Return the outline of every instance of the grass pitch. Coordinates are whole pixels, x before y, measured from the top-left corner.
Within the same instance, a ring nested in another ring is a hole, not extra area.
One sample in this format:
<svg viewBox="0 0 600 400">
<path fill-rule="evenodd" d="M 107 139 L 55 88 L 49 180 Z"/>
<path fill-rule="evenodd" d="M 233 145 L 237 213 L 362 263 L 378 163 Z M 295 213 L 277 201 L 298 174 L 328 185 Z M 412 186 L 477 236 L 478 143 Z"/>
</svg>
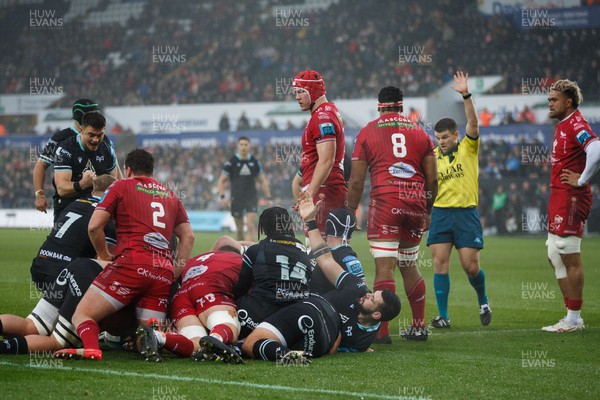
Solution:
<svg viewBox="0 0 600 400">
<path fill-rule="evenodd" d="M 559 289 L 547 261 L 543 238 L 486 238 L 486 247 L 481 253 L 481 265 L 485 269 L 488 292 L 493 313 L 492 323 L 487 327 L 480 326 L 476 296 L 454 254 L 452 258 L 450 308 L 452 328 L 444 332 L 435 331 L 426 342 L 411 342 L 399 339 L 398 331 L 410 323 L 410 309 L 402 290 L 401 279 L 397 273 L 398 288 L 403 302 L 403 311 L 392 324 L 393 345 L 373 345 L 374 353 L 340 354 L 317 359 L 308 367 L 281 366 L 261 361 L 250 361 L 245 365 L 232 366 L 213 363 L 194 363 L 190 360 L 168 357 L 160 364 L 145 363 L 139 355 L 106 349 L 102 362 L 53 360 L 50 354 L 0 356 L 0 397 L 8 399 L 34 398 L 79 399 L 85 398 L 170 399 L 454 399 L 596 399 L 600 390 L 600 261 L 600 237 L 584 238 L 582 248 L 585 276 L 584 306 L 583 315 L 587 328 L 581 333 L 555 334 L 541 332 L 541 327 L 558 321 L 565 314 Z M 0 313 L 13 313 L 26 316 L 40 296 L 31 285 L 29 271 L 31 261 L 48 231 L 0 229 L 0 291 L 2 298 Z M 427 285 L 427 320 L 437 315 L 433 290 L 433 266 L 427 247 L 423 244 L 419 263 Z M 373 279 L 373 263 L 364 233 L 357 233 L 351 243 L 363 262 L 370 285 Z M 193 255 L 208 250 L 218 235 L 198 233 Z"/>
</svg>

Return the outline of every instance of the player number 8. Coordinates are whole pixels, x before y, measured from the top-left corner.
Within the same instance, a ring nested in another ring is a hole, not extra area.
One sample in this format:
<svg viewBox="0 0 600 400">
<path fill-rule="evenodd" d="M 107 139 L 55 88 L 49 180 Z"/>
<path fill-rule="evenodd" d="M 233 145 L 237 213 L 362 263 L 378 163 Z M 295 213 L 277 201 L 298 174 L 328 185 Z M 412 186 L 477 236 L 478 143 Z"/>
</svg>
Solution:
<svg viewBox="0 0 600 400">
<path fill-rule="evenodd" d="M 405 144 L 406 142 L 404 134 L 400 133 L 396 133 L 391 136 L 391 138 L 393 146 L 393 153 L 395 157 L 402 158 L 406 156 L 407 152 L 407 150 Z"/>
</svg>

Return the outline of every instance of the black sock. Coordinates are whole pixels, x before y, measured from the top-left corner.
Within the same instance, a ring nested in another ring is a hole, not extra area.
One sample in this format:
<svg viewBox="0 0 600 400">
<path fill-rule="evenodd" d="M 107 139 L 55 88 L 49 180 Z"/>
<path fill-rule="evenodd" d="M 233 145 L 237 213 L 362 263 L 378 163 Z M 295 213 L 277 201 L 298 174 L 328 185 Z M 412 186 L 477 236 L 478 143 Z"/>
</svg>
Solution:
<svg viewBox="0 0 600 400">
<path fill-rule="evenodd" d="M 289 351 L 289 350 L 281 344 L 271 339 L 263 339 L 256 341 L 253 347 L 253 354 L 255 359 L 260 359 L 268 361 L 276 361 Z"/>
<path fill-rule="evenodd" d="M 19 336 L 21 337 L 17 337 L 0 341 L 0 354 L 28 354 L 28 346 L 25 337 Z"/>
<path fill-rule="evenodd" d="M 1 319 L 0 320 L 0 335 L 2 335 L 3 331 L 3 325 Z"/>
</svg>

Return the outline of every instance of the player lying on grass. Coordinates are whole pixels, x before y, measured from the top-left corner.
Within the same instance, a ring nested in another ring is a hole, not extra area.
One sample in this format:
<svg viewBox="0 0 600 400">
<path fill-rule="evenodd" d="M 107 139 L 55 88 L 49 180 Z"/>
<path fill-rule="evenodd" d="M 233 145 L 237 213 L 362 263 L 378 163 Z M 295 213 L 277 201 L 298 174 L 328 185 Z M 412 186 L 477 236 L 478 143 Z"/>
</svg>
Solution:
<svg viewBox="0 0 600 400">
<path fill-rule="evenodd" d="M 0 334 L 14 337 L 0 341 L 0 354 L 23 354 L 47 351 L 54 351 L 68 347 L 80 347 L 81 342 L 71 321 L 72 316 L 83 295 L 97 276 L 109 262 L 85 258 L 79 258 L 66 266 L 61 272 L 55 282 L 55 291 L 58 302 L 50 303 L 45 298 L 41 299 L 35 308 L 40 313 L 35 315 L 44 321 L 45 326 L 51 323 L 50 330 L 44 334 L 30 333 L 36 330 L 31 319 L 10 315 L 0 315 Z M 102 322 L 102 329 L 109 329 L 111 334 L 119 336 L 127 336 L 135 330 L 135 318 L 129 313 L 130 309 L 125 309 L 121 312 Z M 21 334 L 16 332 L 28 332 Z"/>
<path fill-rule="evenodd" d="M 328 246 L 323 240 L 314 219 L 318 209 L 307 191 L 300 195 L 298 202 L 298 210 L 308 228 L 313 257 L 317 260 L 317 265 L 336 289 L 323 296 L 312 294 L 306 299 L 284 308 L 269 317 L 257 327 L 245 340 L 242 346 L 243 353 L 251 358 L 282 362 L 310 363 L 310 357 L 318 357 L 338 351 L 366 351 L 373 340 L 381 321 L 387 321 L 396 317 L 400 311 L 400 300 L 398 296 L 387 290 L 370 293 L 365 283 L 355 276 L 343 270 L 335 261 Z"/>
</svg>

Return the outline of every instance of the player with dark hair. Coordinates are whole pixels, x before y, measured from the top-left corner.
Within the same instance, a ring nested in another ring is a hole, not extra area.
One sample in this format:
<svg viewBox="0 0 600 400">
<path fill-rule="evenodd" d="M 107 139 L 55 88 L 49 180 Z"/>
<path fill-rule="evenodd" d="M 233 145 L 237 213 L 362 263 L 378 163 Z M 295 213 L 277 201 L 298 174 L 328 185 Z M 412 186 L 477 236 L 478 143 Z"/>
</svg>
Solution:
<svg viewBox="0 0 600 400">
<path fill-rule="evenodd" d="M 334 259 L 344 270 L 356 276 L 363 281 L 365 280 L 364 270 L 360 261 L 349 243 L 353 232 L 356 226 L 356 217 L 345 208 L 333 209 L 329 214 L 326 223 L 326 243 L 331 248 L 331 252 Z M 330 283 L 324 273 L 320 268 L 313 268 L 309 286 L 311 292 L 318 293 L 322 295 L 332 290 L 335 290 L 335 286 Z"/>
<path fill-rule="evenodd" d="M 198 360 L 204 360 L 206 353 L 219 353 L 222 361 L 229 363 L 238 363 L 243 361 L 234 351 L 230 352 L 228 345 L 237 342 L 240 326 L 236 313 L 236 305 L 232 290 L 237 281 L 242 263 L 240 248 L 225 244 L 217 249 L 189 259 L 181 275 L 181 285 L 171 303 L 171 313 L 178 333 L 164 333 L 143 325 L 138 328 L 138 336 L 142 338 L 142 352 L 148 360 L 160 361 L 161 357 L 157 351 L 161 347 L 183 357 L 193 356 Z"/>
<path fill-rule="evenodd" d="M 100 260 L 113 261 L 94 281 L 77 307 L 72 319 L 85 349 L 66 349 L 55 353 L 56 358 L 83 357 L 87 359 L 102 360 L 102 353 L 98 345 L 98 322 L 135 301 L 137 318 L 143 325 L 150 318 L 165 320 L 171 285 L 184 268 L 194 242 L 194 234 L 183 206 L 176 194 L 152 178 L 154 163 L 153 157 L 147 150 L 135 149 L 128 153 L 125 160 L 126 179 L 114 182 L 98 205 L 90 221 L 88 231 Z M 105 245 L 103 228 L 113 216 L 117 229 L 117 247 L 115 257 Z M 174 233 L 179 240 L 173 261 L 168 238 Z"/>
<path fill-rule="evenodd" d="M 452 118 L 444 118 L 437 122 L 434 129 L 438 146 L 435 150 L 437 162 L 439 191 L 433 207 L 427 244 L 430 248 L 434 265 L 434 286 L 439 315 L 432 320 L 429 327 L 438 329 L 451 328 L 448 310 L 448 300 L 450 288 L 449 270 L 452 247 L 456 247 L 462 267 L 477 295 L 479 306 L 480 322 L 486 327 L 491 321 L 491 311 L 486 292 L 484 271 L 480 268 L 479 253 L 484 246 L 482 228 L 478 211 L 478 178 L 479 132 L 477 115 L 474 103 L 468 87 L 468 75 L 459 70 L 454 76 L 455 84 L 452 88 L 462 95 L 467 122 L 465 130 L 467 135 L 460 141 L 457 123 Z"/>
<path fill-rule="evenodd" d="M 293 196 L 296 200 L 299 195 L 298 187 L 315 195 L 315 201 L 324 200 L 316 218 L 321 234 L 324 235 L 327 216 L 332 209 L 345 207 L 346 203 L 347 190 L 344 177 L 343 164 L 345 149 L 345 141 L 344 130 L 341 116 L 335 104 L 328 101 L 325 96 L 326 90 L 322 76 L 315 70 L 308 70 L 298 73 L 293 81 L 296 99 L 302 111 L 310 111 L 311 116 L 302 136 L 302 157 L 299 173 L 294 178 L 292 185 Z"/>
<path fill-rule="evenodd" d="M 87 258 L 78 258 L 67 265 L 56 278 L 55 301 L 51 303 L 45 299 L 41 299 L 36 308 L 43 308 L 52 320 L 56 321 L 54 325 L 50 327 L 51 331 L 32 334 L 18 333 L 10 333 L 11 338 L 0 341 L 0 354 L 23 354 L 46 351 L 53 351 L 68 347 L 75 347 L 82 344 L 71 321 L 72 316 L 79 302 L 97 275 L 101 272 L 108 262 Z M 129 322 L 135 322 L 135 318 L 128 318 L 127 314 L 122 313 L 113 315 L 112 321 L 103 321 L 103 326 L 109 322 L 108 330 L 114 335 L 127 336 L 135 330 L 135 325 Z M 0 316 L 0 325 L 4 325 L 4 331 L 0 331 L 0 334 L 9 334 L 6 324 L 6 316 Z"/>
<path fill-rule="evenodd" d="M 44 147 L 34 167 L 33 174 L 33 182 L 35 193 L 35 208 L 40 211 L 45 212 L 49 205 L 44 192 L 44 187 L 46 172 L 47 168 L 55 164 L 56 158 L 56 149 L 59 143 L 66 139 L 79 135 L 83 131 L 82 120 L 83 115 L 88 112 L 99 112 L 99 105 L 94 100 L 88 99 L 77 99 L 72 106 L 72 112 L 73 126 L 54 133 L 47 143 Z M 110 147 L 114 147 L 106 134 L 103 139 Z M 117 179 L 121 179 L 121 173 L 117 162 Z M 54 223 L 60 212 L 55 211 Z"/>
<path fill-rule="evenodd" d="M 218 189 L 223 207 L 231 210 L 236 226 L 238 240 L 244 240 L 244 228 L 247 227 L 247 236 L 248 240 L 253 240 L 256 236 L 256 221 L 258 197 L 256 187 L 256 181 L 260 184 L 264 196 L 271 206 L 271 196 L 268 183 L 264 175 L 263 170 L 262 163 L 250 153 L 250 139 L 244 136 L 238 138 L 236 155 L 224 164 L 221 174 L 218 181 Z M 229 201 L 225 195 L 225 183 L 230 180 L 231 194 Z"/>
<path fill-rule="evenodd" d="M 387 289 L 396 293 L 394 271 L 398 264 L 403 279 L 404 289 L 412 311 L 412 324 L 401 335 L 410 340 L 427 340 L 428 334 L 425 324 L 425 283 L 417 265 L 421 237 L 427 229 L 432 206 L 437 192 L 437 173 L 432 141 L 423 129 L 401 114 L 403 107 L 403 93 L 398 87 L 389 86 L 381 89 L 378 95 L 378 111 L 380 116 L 369 123 L 358 133 L 352 157 L 352 169 L 349 184 L 348 208 L 355 213 L 362 196 L 367 169 L 370 173 L 371 185 L 367 232 L 371 251 L 375 260 L 375 274 L 374 291 Z M 378 343 L 391 343 L 388 323 L 382 323 L 377 338 Z"/>
<path fill-rule="evenodd" d="M 266 318 L 245 340 L 242 346 L 243 353 L 252 358 L 279 362 L 308 364 L 311 357 L 318 357 L 338 351 L 351 352 L 366 351 L 372 342 L 382 321 L 389 321 L 399 314 L 401 306 L 399 297 L 388 290 L 369 292 L 364 281 L 342 269 L 332 257 L 331 251 L 320 235 L 314 218 L 318 211 L 318 206 L 314 205 L 311 193 L 305 192 L 300 195 L 298 206 L 300 214 L 307 225 L 309 238 L 318 266 L 336 289 L 322 296 L 313 293 L 308 298 L 289 306 Z"/>
<path fill-rule="evenodd" d="M 600 141 L 578 109 L 583 99 L 581 90 L 576 82 L 564 79 L 553 82 L 548 96 L 549 108 L 549 117 L 560 120 L 556 126 L 552 150 L 551 191 L 548 207 L 548 239 L 546 243 L 548 258 L 554 270 L 567 310 L 567 316 L 554 325 L 543 327 L 542 330 L 550 332 L 564 332 L 581 331 L 585 328 L 581 313 L 583 298 L 584 277 L 581 256 L 581 243 L 585 222 L 590 212 L 592 201 L 592 196 L 589 182 L 600 167 Z"/>
<path fill-rule="evenodd" d="M 106 120 L 103 115 L 98 112 L 88 112 L 83 115 L 81 124 L 82 130 L 79 135 L 70 137 L 59 143 L 55 153 L 55 159 L 53 185 L 56 190 L 54 197 L 54 207 L 55 219 L 66 206 L 78 198 L 88 196 L 91 192 L 94 177 L 104 174 L 110 174 L 116 178 L 118 177 L 117 159 L 113 148 L 104 141 Z"/>
<path fill-rule="evenodd" d="M 308 284 L 311 274 L 310 268 L 311 260 L 307 253 L 305 246 L 295 238 L 293 221 L 286 209 L 279 207 L 271 207 L 262 212 L 259 219 L 259 234 L 265 234 L 265 238 L 247 249 L 243 256 L 243 264 L 241 268 L 238 281 L 233 289 L 234 294 L 237 299 L 238 315 L 241 325 L 241 339 L 246 336 L 261 322 L 268 316 L 286 306 L 306 298 L 309 292 Z"/>
</svg>

